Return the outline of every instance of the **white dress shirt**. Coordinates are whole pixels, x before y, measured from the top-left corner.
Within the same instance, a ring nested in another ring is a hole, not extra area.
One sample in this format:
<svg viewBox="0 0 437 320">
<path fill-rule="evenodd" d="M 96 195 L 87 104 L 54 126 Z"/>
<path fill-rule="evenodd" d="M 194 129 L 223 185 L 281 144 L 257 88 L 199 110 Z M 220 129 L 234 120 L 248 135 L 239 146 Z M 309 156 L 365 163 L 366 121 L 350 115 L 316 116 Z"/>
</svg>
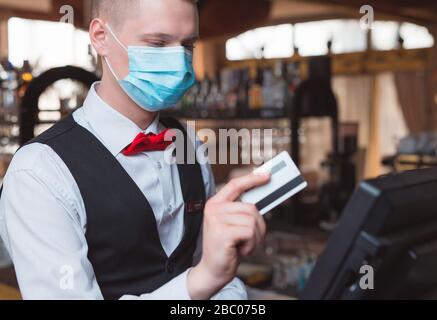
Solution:
<svg viewBox="0 0 437 320">
<path fill-rule="evenodd" d="M 96 279 L 92 266 L 87 257 L 88 247 L 85 236 L 87 219 L 84 203 L 77 185 L 66 165 L 52 149 L 46 145 L 36 143 L 27 146 L 18 151 L 13 160 L 4 179 L 4 188 L 0 203 L 0 234 L 13 261 L 23 299 L 104 299 Z M 165 252 L 169 255 L 175 250 L 182 239 L 184 230 L 184 203 L 177 165 L 164 162 L 164 152 L 145 152 L 135 156 L 126 157 L 121 152 L 142 130 L 131 121 L 106 104 L 98 95 L 95 88 L 98 83 L 92 86 L 83 107 L 79 109 L 73 114 L 75 121 L 95 135 L 116 158 L 138 186 L 149 201 L 156 218 L 160 239 Z M 125 296 L 121 299 L 190 299 L 187 287 L 187 271 L 155 291 L 138 297 Z M 246 291 L 240 280 L 235 279 L 212 299 L 247 299 Z M 207 198 L 211 197 L 215 192 L 214 180 L 209 165 L 201 165 Z M 158 118 L 144 132 L 158 134 L 164 130 Z M 196 264 L 201 258 L 201 236 L 194 258 Z"/>
</svg>

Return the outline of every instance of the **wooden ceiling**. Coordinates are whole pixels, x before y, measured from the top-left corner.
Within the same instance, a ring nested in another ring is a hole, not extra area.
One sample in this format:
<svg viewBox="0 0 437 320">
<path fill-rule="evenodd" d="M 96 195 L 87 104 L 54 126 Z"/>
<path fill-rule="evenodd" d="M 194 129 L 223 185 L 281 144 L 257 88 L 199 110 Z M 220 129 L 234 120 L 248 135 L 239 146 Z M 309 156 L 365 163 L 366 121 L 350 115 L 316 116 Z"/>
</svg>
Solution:
<svg viewBox="0 0 437 320">
<path fill-rule="evenodd" d="M 201 37 L 207 38 L 233 35 L 258 26 L 284 22 L 293 22 L 317 20 L 321 19 L 350 17 L 359 18 L 359 8 L 365 3 L 373 6 L 377 19 L 389 18 L 415 22 L 420 24 L 433 26 L 437 25 L 437 0 L 368 0 L 364 1 L 360 0 L 200 0 L 201 28 Z M 38 4 L 51 3 L 51 7 L 39 10 L 36 6 L 35 0 L 0 0 L 0 18 L 4 19 L 13 16 L 35 19 L 58 21 L 62 15 L 59 10 L 62 5 L 71 5 L 75 10 L 75 22 L 78 27 L 87 27 L 86 7 L 90 0 L 37 0 Z"/>
<path fill-rule="evenodd" d="M 200 11 L 200 25 L 201 37 L 215 37 L 225 35 L 229 35 L 243 32 L 256 26 L 264 23 L 268 20 L 271 9 L 272 2 L 267 0 L 201 0 Z"/>
<path fill-rule="evenodd" d="M 79 27 L 85 26 L 84 9 L 84 0 L 0 0 L 0 19 L 7 19 L 11 17 L 19 17 L 29 19 L 47 20 L 54 21 L 59 21 L 63 15 L 60 11 L 60 8 L 65 5 L 73 6 L 75 18 L 75 24 Z"/>
<path fill-rule="evenodd" d="M 357 15 L 359 12 L 359 8 L 364 4 L 373 6 L 376 18 L 384 18 L 386 17 L 414 22 L 425 25 L 431 25 L 435 26 L 437 23 L 437 0 L 365 0 L 367 1 L 359 0 L 284 0 L 286 1 L 290 1 L 331 5 L 338 8 L 347 8 L 353 11 Z"/>
<path fill-rule="evenodd" d="M 364 3 L 373 7 L 376 19 L 382 20 L 386 19 L 412 22 L 422 25 L 429 26 L 435 29 L 437 25 L 437 0 L 316 0 L 200 0 L 202 4 L 201 11 L 201 28 L 203 36 L 207 37 L 211 36 L 236 34 L 255 27 L 283 23 L 291 23 L 338 18 L 350 18 L 357 19 L 361 18 L 360 8 Z"/>
</svg>

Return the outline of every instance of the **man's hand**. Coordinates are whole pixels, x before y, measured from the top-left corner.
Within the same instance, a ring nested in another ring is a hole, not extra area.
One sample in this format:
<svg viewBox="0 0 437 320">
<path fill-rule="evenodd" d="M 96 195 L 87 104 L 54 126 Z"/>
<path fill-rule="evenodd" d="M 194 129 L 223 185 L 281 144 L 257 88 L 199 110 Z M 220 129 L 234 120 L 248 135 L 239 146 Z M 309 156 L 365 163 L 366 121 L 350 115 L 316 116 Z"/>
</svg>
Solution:
<svg viewBox="0 0 437 320">
<path fill-rule="evenodd" d="M 203 252 L 201 262 L 188 273 L 188 288 L 190 295 L 193 299 L 209 299 L 231 281 L 235 276 L 241 258 L 251 255 L 264 239 L 266 232 L 266 226 L 263 218 L 254 205 L 238 202 L 239 197 L 245 192 L 256 187 L 264 185 L 270 181 L 270 174 L 253 174 L 233 180 L 229 183 L 214 197 L 207 202 L 205 209 L 203 236 Z"/>
</svg>

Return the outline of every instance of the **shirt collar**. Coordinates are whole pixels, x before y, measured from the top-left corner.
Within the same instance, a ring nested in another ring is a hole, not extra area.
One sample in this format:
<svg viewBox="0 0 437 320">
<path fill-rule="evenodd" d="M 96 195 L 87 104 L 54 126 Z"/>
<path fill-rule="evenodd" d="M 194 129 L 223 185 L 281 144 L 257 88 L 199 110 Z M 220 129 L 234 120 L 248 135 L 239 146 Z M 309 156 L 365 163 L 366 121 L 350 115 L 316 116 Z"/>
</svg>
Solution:
<svg viewBox="0 0 437 320">
<path fill-rule="evenodd" d="M 97 82 L 92 85 L 83 106 L 83 111 L 86 119 L 91 127 L 96 133 L 98 137 L 113 155 L 116 156 L 124 150 L 134 139 L 141 131 L 146 134 L 150 133 L 159 134 L 163 129 L 159 121 L 159 114 L 146 130 L 142 130 L 132 121 L 107 104 L 97 93 L 96 88 L 101 83 Z"/>
</svg>

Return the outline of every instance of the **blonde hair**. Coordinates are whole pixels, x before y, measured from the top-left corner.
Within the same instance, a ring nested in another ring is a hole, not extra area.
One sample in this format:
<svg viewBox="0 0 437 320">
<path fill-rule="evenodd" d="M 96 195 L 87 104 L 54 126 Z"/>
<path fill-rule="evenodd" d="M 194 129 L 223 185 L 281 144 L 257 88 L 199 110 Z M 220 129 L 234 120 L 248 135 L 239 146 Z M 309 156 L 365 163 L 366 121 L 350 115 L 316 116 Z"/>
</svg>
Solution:
<svg viewBox="0 0 437 320">
<path fill-rule="evenodd" d="M 133 13 L 137 12 L 136 7 L 138 4 L 139 0 L 92 0 L 92 18 L 102 18 L 110 21 L 113 26 L 116 27 L 124 20 L 124 13 Z M 197 4 L 199 0 L 184 0 Z"/>
</svg>

